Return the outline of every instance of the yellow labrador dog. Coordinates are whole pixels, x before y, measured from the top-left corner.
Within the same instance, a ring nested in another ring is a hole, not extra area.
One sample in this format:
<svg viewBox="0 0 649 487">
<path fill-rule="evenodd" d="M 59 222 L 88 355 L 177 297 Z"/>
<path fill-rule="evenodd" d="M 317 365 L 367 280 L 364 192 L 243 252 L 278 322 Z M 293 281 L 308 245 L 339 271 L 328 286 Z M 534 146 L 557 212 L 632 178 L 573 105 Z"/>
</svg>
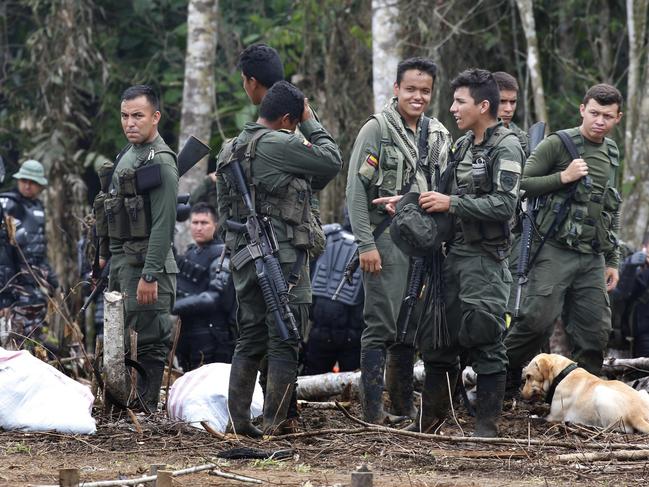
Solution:
<svg viewBox="0 0 649 487">
<path fill-rule="evenodd" d="M 523 371 L 523 380 L 525 384 L 522 391 L 522 397 L 526 399 L 544 397 L 551 406 L 550 414 L 545 419 L 552 421 L 574 422 L 603 428 L 612 427 L 626 433 L 640 432 L 649 434 L 649 394 L 645 391 L 637 391 L 624 383 L 616 380 L 603 380 L 591 374 L 569 359 L 560 355 L 543 353 L 536 356 Z"/>
</svg>

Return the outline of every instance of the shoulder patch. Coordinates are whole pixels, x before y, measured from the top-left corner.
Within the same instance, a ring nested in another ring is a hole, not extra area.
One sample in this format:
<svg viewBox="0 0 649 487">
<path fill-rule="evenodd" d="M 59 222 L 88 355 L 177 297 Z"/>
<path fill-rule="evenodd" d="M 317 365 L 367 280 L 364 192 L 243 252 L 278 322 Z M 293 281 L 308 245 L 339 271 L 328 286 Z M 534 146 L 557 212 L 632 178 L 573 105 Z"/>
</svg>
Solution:
<svg viewBox="0 0 649 487">
<path fill-rule="evenodd" d="M 516 186 L 518 179 L 518 173 L 513 173 L 515 172 L 505 170 L 501 170 L 500 173 L 499 183 L 501 187 L 504 191 L 511 192 Z"/>
<path fill-rule="evenodd" d="M 512 172 L 516 174 L 520 174 L 521 170 L 521 166 L 518 162 L 506 159 L 500 159 L 499 163 L 500 165 L 500 170 L 503 171 L 507 171 Z"/>
<path fill-rule="evenodd" d="M 302 143 L 304 143 L 302 144 L 308 148 L 310 148 L 314 145 L 305 138 Z"/>
<path fill-rule="evenodd" d="M 369 153 L 371 154 L 368 154 L 366 159 L 365 162 L 371 166 L 375 168 L 378 166 L 378 159 L 376 155 Z"/>
</svg>

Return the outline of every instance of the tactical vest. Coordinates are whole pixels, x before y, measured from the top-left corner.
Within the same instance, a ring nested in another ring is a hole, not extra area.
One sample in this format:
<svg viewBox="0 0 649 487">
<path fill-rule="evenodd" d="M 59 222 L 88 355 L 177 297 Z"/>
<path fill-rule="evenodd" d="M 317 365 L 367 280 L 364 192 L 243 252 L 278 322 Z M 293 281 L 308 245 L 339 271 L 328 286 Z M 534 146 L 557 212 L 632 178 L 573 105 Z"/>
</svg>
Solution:
<svg viewBox="0 0 649 487">
<path fill-rule="evenodd" d="M 262 137 L 273 130 L 267 129 L 258 129 L 246 145 L 233 147 L 232 153 L 224 165 L 219 169 L 222 173 L 229 190 L 229 194 L 223 198 L 228 202 L 228 209 L 229 219 L 239 222 L 244 222 L 249 213 L 236 186 L 229 173 L 227 166 L 231 161 L 239 160 L 246 180 L 251 186 L 251 194 L 254 199 L 255 209 L 258 214 L 270 216 L 284 223 L 287 236 L 293 247 L 300 250 L 310 250 L 314 245 L 315 232 L 314 227 L 317 223 L 314 219 L 311 207 L 311 199 L 312 195 L 310 182 L 306 179 L 292 175 L 284 186 L 276 188 L 269 188 L 255 176 L 252 163 L 256 155 L 256 148 L 259 141 Z M 233 249 L 239 236 L 229 231 L 225 241 L 229 248 Z"/>
<path fill-rule="evenodd" d="M 324 226 L 327 242 L 324 254 L 316 261 L 312 273 L 312 295 L 316 296 L 331 299 L 335 292 L 342 278 L 347 264 L 358 248 L 353 235 L 343 230 L 340 224 L 329 224 Z M 337 300 L 345 305 L 354 306 L 363 303 L 363 287 L 359 267 L 353 275 L 352 284 L 343 286 Z"/>
<path fill-rule="evenodd" d="M 372 225 L 378 225 L 386 218 L 387 213 L 384 207 L 378 207 L 370 203 L 374 198 L 399 195 L 402 190 L 415 175 L 413 175 L 414 167 L 411 167 L 402 151 L 393 140 L 388 127 L 388 123 L 383 113 L 376 113 L 367 120 L 374 119 L 379 123 L 381 135 L 379 146 L 379 156 L 377 166 L 378 178 L 368 190 L 369 216 Z M 421 168 L 428 181 L 430 178 L 430 171 L 427 159 Z M 415 160 L 419 157 L 414 148 L 410 156 Z M 415 140 L 415 145 L 419 141 Z"/>
<path fill-rule="evenodd" d="M 204 291 L 208 290 L 210 282 L 210 267 L 214 261 L 218 260 L 223 250 L 223 245 L 213 242 L 208 245 L 201 247 L 195 244 L 188 247 L 187 252 L 182 256 L 177 259 L 179 271 L 177 275 L 177 296 L 181 298 L 186 296 L 198 294 Z"/>
<path fill-rule="evenodd" d="M 568 214 L 550 237 L 554 240 L 572 249 L 588 253 L 592 252 L 605 254 L 615 250 L 619 244 L 614 223 L 614 215 L 620 209 L 621 197 L 615 186 L 617 171 L 619 164 L 619 152 L 614 140 L 604 138 L 610 163 L 609 176 L 601 193 L 594 188 L 592 179 L 588 175 L 575 182 L 576 186 L 571 192 L 572 185 L 565 185 L 559 190 L 539 197 L 539 210 L 536 221 L 540 233 L 544 235 L 548 232 L 561 206 L 566 200 L 570 198 Z M 580 157 L 584 157 L 584 141 L 578 127 L 564 131 L 570 136 L 576 147 Z"/>
<path fill-rule="evenodd" d="M 146 159 L 135 168 L 122 168 L 117 175 L 118 181 L 117 189 L 113 185 L 113 175 L 121 158 L 131 146 L 127 145 L 117 157 L 115 163 L 106 163 L 98 170 L 101 186 L 101 190 L 94 200 L 93 207 L 96 219 L 96 227 L 97 237 L 101 238 L 108 237 L 121 240 L 141 240 L 149 237 L 151 230 L 151 213 L 149 191 L 161 185 L 160 165 L 151 162 L 157 154 L 167 153 L 176 158 L 175 153 L 169 149 L 155 150 L 152 146 Z"/>
<path fill-rule="evenodd" d="M 31 265 L 39 265 L 45 262 L 47 255 L 47 248 L 45 230 L 45 212 L 41 200 L 24 198 L 19 192 L 15 191 L 0 194 L 0 197 L 3 201 L 6 213 L 19 221 L 15 231 L 14 240 L 22 252 L 27 263 Z"/>
<path fill-rule="evenodd" d="M 493 193 L 495 189 L 493 181 L 494 161 L 494 154 L 501 142 L 507 137 L 516 137 L 516 134 L 503 126 L 495 128 L 488 139 L 482 144 L 478 146 L 471 146 L 471 139 L 467 134 L 457 141 L 448 169 L 449 173 L 442 177 L 443 192 L 450 194 L 473 196 L 480 196 Z M 479 246 L 499 261 L 504 260 L 509 254 L 512 242 L 511 231 L 511 221 L 506 222 L 457 218 L 465 243 Z M 458 167 L 464 161 L 469 161 L 471 165 L 470 176 L 460 181 L 457 172 Z"/>
</svg>

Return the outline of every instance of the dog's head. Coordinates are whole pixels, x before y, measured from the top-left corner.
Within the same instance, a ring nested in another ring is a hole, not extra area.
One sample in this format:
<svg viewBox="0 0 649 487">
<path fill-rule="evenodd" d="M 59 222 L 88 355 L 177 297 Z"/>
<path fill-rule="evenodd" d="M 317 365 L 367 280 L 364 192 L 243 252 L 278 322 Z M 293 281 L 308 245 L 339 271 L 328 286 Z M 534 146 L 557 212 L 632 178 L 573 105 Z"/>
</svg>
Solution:
<svg viewBox="0 0 649 487">
<path fill-rule="evenodd" d="M 523 369 L 522 378 L 524 384 L 521 395 L 525 399 L 540 398 L 544 398 L 556 374 L 554 370 L 556 364 L 553 355 L 547 354 L 539 354 L 531 360 L 529 364 Z"/>
</svg>

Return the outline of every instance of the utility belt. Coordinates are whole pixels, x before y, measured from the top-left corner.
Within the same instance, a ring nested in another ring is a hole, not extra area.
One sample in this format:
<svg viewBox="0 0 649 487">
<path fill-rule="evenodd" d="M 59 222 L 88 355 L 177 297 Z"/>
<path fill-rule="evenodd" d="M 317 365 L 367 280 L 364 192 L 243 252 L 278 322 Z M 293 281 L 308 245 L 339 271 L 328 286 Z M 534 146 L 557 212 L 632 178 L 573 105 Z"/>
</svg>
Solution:
<svg viewBox="0 0 649 487">
<path fill-rule="evenodd" d="M 553 235 L 547 236 L 555 241 L 572 249 L 581 250 L 591 249 L 597 253 L 608 253 L 618 247 L 614 216 L 620 210 L 621 198 L 617 190 L 610 186 L 605 189 L 603 194 L 592 192 L 592 183 L 587 175 L 580 180 L 574 193 L 564 191 L 539 197 L 539 210 L 536 223 L 541 235 L 546 235 L 567 199 L 569 207 L 565 218 L 557 225 Z"/>
</svg>

